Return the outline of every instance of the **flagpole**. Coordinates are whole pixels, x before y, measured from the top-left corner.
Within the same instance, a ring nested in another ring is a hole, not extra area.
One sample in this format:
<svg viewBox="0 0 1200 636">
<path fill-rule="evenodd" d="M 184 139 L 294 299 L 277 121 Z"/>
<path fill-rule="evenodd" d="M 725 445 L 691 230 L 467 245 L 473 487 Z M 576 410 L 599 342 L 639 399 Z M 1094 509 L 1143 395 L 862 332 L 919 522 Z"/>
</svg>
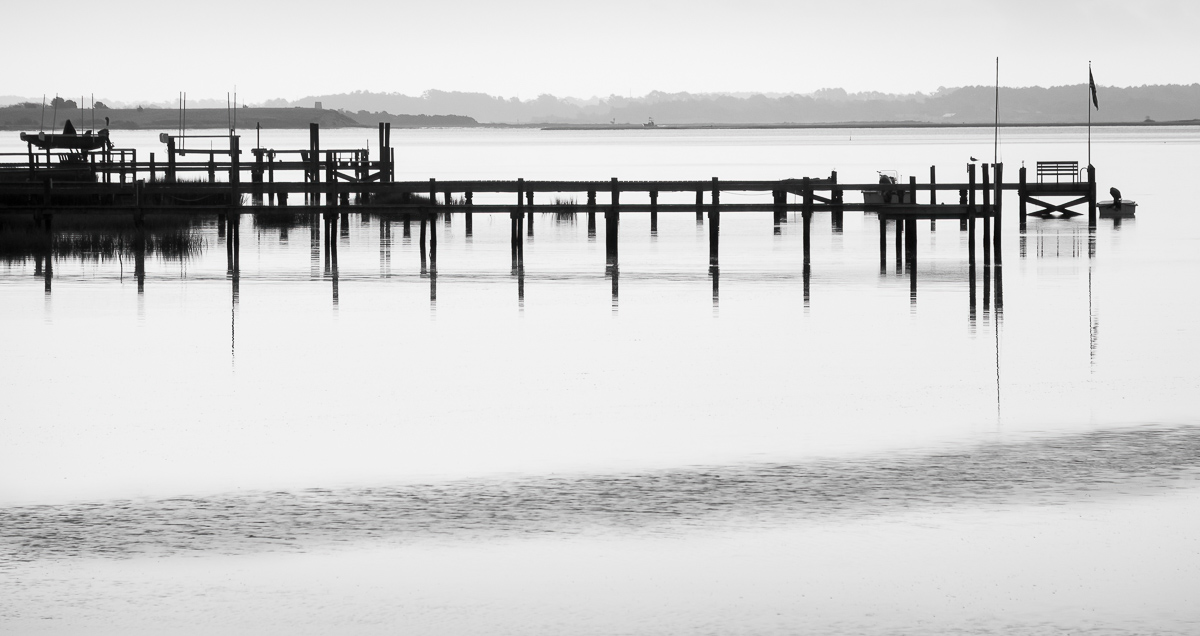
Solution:
<svg viewBox="0 0 1200 636">
<path fill-rule="evenodd" d="M 1088 112 L 1088 166 L 1091 166 L 1091 117 L 1092 103 L 1091 88 L 1093 80 L 1092 81 L 1091 66 L 1091 62 L 1089 59 L 1089 82 L 1087 98 L 1088 100 L 1087 108 Z"/>
</svg>

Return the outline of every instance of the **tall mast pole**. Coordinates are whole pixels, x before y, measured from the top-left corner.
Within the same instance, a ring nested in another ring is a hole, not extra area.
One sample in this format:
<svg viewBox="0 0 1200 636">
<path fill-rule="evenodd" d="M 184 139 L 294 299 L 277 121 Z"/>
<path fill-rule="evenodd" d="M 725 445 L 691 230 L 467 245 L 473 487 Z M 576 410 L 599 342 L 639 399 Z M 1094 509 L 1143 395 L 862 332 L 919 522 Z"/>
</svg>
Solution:
<svg viewBox="0 0 1200 636">
<path fill-rule="evenodd" d="M 994 158 L 993 165 L 998 162 L 998 135 L 999 113 L 998 107 L 999 99 L 999 59 L 997 56 L 996 61 L 996 74 L 995 97 L 995 121 L 994 144 Z"/>
<path fill-rule="evenodd" d="M 1092 104 L 1091 87 L 1093 80 L 1091 69 L 1091 63 L 1089 59 L 1089 81 L 1087 89 L 1087 99 L 1088 121 L 1088 147 L 1087 151 L 1088 161 L 1088 166 L 1091 166 L 1091 116 Z"/>
</svg>

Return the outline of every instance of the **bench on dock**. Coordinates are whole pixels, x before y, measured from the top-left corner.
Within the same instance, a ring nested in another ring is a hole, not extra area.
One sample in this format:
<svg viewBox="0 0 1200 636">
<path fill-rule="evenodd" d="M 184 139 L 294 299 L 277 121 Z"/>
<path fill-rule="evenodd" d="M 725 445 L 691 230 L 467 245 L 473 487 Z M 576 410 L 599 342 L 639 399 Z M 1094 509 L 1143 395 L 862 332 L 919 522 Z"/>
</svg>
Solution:
<svg viewBox="0 0 1200 636">
<path fill-rule="evenodd" d="M 1039 183 L 1043 182 L 1050 177 L 1054 177 L 1055 182 L 1060 182 L 1062 177 L 1069 177 L 1072 182 L 1078 181 L 1079 176 L 1078 161 L 1037 161 L 1037 177 Z"/>
</svg>

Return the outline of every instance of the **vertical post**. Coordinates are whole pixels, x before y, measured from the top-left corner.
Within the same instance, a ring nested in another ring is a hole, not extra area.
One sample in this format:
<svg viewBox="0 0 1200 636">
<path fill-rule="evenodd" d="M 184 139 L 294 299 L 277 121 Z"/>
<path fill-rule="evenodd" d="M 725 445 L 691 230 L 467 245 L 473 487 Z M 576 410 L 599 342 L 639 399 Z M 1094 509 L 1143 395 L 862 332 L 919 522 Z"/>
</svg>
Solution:
<svg viewBox="0 0 1200 636">
<path fill-rule="evenodd" d="M 880 270 L 881 274 L 886 273 L 886 253 L 887 241 L 886 218 L 881 215 L 878 217 L 879 225 L 879 239 L 880 261 Z"/>
<path fill-rule="evenodd" d="M 241 201 L 239 192 L 240 186 L 240 137 L 235 135 L 230 137 L 230 150 L 231 160 L 229 178 L 231 194 L 231 204 L 237 206 Z"/>
<path fill-rule="evenodd" d="M 930 168 L 930 205 L 932 206 L 937 205 L 936 170 L 936 167 L 931 165 Z M 936 229 L 936 219 L 931 219 L 930 229 L 933 233 Z"/>
<path fill-rule="evenodd" d="M 1018 197 L 1019 201 L 1019 223 L 1022 229 L 1024 229 L 1027 215 L 1027 196 L 1026 192 L 1027 178 L 1026 168 L 1022 166 L 1019 171 Z"/>
<path fill-rule="evenodd" d="M 210 183 L 215 182 L 215 172 L 216 170 L 214 153 L 210 152 L 210 155 L 208 165 L 208 179 Z"/>
<path fill-rule="evenodd" d="M 968 234 L 968 257 L 970 265 L 973 269 L 975 261 L 975 222 L 976 216 L 975 201 L 976 187 L 975 189 L 976 177 L 975 164 L 968 164 L 968 171 L 969 184 L 968 191 L 968 210 L 967 214 Z"/>
<path fill-rule="evenodd" d="M 994 262 L 998 265 L 1002 265 L 1002 256 L 1001 251 L 1002 241 L 1001 237 L 1002 223 L 1003 168 L 1003 163 L 994 164 L 995 194 L 995 198 L 993 212 L 993 254 Z"/>
<path fill-rule="evenodd" d="M 389 155 L 386 143 L 385 130 L 384 122 L 378 122 L 378 147 L 379 157 L 377 165 L 379 178 L 378 180 L 382 183 L 387 181 L 387 166 Z"/>
<path fill-rule="evenodd" d="M 166 179 L 167 183 L 174 183 L 176 180 L 176 143 L 174 137 L 168 137 L 167 143 L 168 155 L 168 165 L 166 175 Z"/>
<path fill-rule="evenodd" d="M 448 209 L 444 212 L 444 221 L 446 225 L 451 225 L 452 215 L 448 208 L 453 205 L 453 199 L 452 192 L 448 190 L 443 192 L 444 204 Z"/>
<path fill-rule="evenodd" d="M 836 171 L 831 171 L 830 181 L 833 187 L 832 194 L 832 198 L 834 205 L 831 215 L 831 225 L 834 233 L 841 233 L 843 230 L 843 217 L 844 190 L 838 187 L 838 175 Z M 783 193 L 785 197 L 787 193 Z"/>
<path fill-rule="evenodd" d="M 1087 168 L 1088 180 L 1088 204 L 1089 208 L 1088 217 L 1089 227 L 1095 228 L 1097 221 L 1097 194 L 1095 168 L 1089 163 Z M 1089 117 L 1091 112 L 1089 107 Z"/>
<path fill-rule="evenodd" d="M 473 192 L 468 191 L 464 193 L 467 210 L 464 214 L 466 236 L 471 237 L 473 232 L 473 214 L 470 209 L 473 205 Z"/>
<path fill-rule="evenodd" d="M 387 151 L 387 182 L 394 182 L 395 178 L 395 172 L 394 168 L 395 158 L 395 152 L 390 142 L 390 122 L 384 123 L 384 140 Z"/>
<path fill-rule="evenodd" d="M 719 266 L 719 240 L 720 204 L 720 191 L 719 182 L 717 177 L 712 177 L 712 201 L 709 213 L 709 238 L 710 268 L 715 271 Z"/>
<path fill-rule="evenodd" d="M 273 167 L 274 154 L 273 149 L 268 156 L 268 175 L 270 186 L 269 201 L 270 205 L 275 205 L 274 173 L 274 165 Z M 286 194 L 280 194 L 280 203 L 285 206 Z"/>
<path fill-rule="evenodd" d="M 595 213 L 596 203 L 596 190 L 589 190 L 587 193 L 587 232 L 589 238 L 594 238 L 596 233 Z"/>
<path fill-rule="evenodd" d="M 32 150 L 32 143 L 27 141 L 28 165 L 30 182 L 34 181 L 36 177 L 35 156 Z"/>
<path fill-rule="evenodd" d="M 659 234 L 659 190 L 652 190 L 650 193 L 650 234 Z"/>
<path fill-rule="evenodd" d="M 810 232 L 811 220 L 813 212 L 813 191 L 810 177 L 803 177 L 803 184 L 802 238 L 803 248 L 803 262 L 806 267 L 810 264 L 811 256 L 811 247 Z"/>
<path fill-rule="evenodd" d="M 909 175 L 909 202 L 915 205 L 917 202 L 917 192 L 916 177 L 913 175 Z"/>
<path fill-rule="evenodd" d="M 528 234 L 531 238 L 534 234 L 534 215 L 533 211 L 534 199 L 534 193 L 531 187 L 526 189 L 526 200 L 528 209 Z"/>
<path fill-rule="evenodd" d="M 658 191 L 653 190 L 649 192 L 650 200 L 650 230 L 652 234 L 657 234 L 658 214 Z"/>
<path fill-rule="evenodd" d="M 149 155 L 149 172 L 150 170 L 149 181 L 151 183 L 155 183 L 157 179 L 156 174 L 156 168 L 155 153 L 151 152 Z"/>
<path fill-rule="evenodd" d="M 523 230 L 525 213 L 522 200 L 524 195 L 525 185 L 523 178 L 518 178 L 518 190 L 517 194 L 518 208 L 516 219 L 516 226 L 515 231 L 517 266 L 523 269 Z"/>
<path fill-rule="evenodd" d="M 619 208 L 620 192 L 618 178 L 614 177 L 611 181 L 611 203 L 610 210 L 605 214 L 606 224 L 606 264 L 615 268 L 618 264 L 619 252 Z"/>
<path fill-rule="evenodd" d="M 309 159 L 310 165 L 308 170 L 310 178 L 310 199 L 312 205 L 320 205 L 318 185 L 319 177 L 319 124 L 315 123 L 310 123 L 310 134 Z"/>
<path fill-rule="evenodd" d="M 984 214 L 983 223 L 983 253 L 985 266 L 990 265 L 991 259 L 991 221 L 992 217 L 991 194 L 989 172 L 989 164 L 983 163 L 981 166 L 982 186 L 983 204 L 982 209 Z"/>
<path fill-rule="evenodd" d="M 696 221 L 703 222 L 703 190 L 696 190 Z"/>
</svg>

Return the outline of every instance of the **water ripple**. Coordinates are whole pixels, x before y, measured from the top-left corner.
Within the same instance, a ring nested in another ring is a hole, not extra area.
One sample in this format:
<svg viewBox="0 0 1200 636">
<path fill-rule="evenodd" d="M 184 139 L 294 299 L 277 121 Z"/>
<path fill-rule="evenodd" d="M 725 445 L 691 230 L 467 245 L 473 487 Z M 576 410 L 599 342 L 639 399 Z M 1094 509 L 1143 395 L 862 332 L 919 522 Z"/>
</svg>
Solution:
<svg viewBox="0 0 1200 636">
<path fill-rule="evenodd" d="M 234 554 L 276 551 L 301 551 L 315 546 L 362 541 L 407 542 L 440 538 L 469 539 L 606 532 L 678 532 L 690 529 L 778 525 L 807 520 L 862 518 L 920 507 L 1008 505 L 1058 505 L 1084 500 L 1194 486 L 1200 477 L 1200 426 L 1146 426 L 1010 442 L 989 442 L 951 452 L 815 460 L 793 463 L 748 463 L 625 474 L 524 477 L 507 480 L 468 480 L 427 484 L 330 489 L 8 507 L 0 510 L 0 566 L 46 559 L 81 557 L 122 558 L 207 552 Z"/>
</svg>

